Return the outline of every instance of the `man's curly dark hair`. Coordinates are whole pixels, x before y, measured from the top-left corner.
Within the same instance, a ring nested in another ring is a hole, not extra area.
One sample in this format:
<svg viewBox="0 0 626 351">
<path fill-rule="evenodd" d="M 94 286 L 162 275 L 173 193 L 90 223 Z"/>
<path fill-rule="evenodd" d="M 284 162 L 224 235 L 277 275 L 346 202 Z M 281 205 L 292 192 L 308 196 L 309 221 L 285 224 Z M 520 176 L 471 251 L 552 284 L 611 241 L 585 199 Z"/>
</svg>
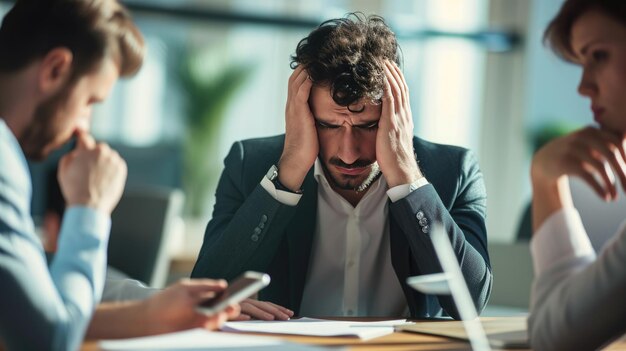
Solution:
<svg viewBox="0 0 626 351">
<path fill-rule="evenodd" d="M 364 98 L 373 103 L 380 103 L 383 94 L 384 82 L 384 60 L 390 60 L 400 64 L 400 50 L 395 35 L 380 16 L 366 16 L 361 13 L 351 13 L 342 18 L 329 20 L 324 22 L 307 36 L 299 42 L 295 53 L 291 58 L 291 68 L 295 69 L 298 65 L 304 65 L 310 77 L 314 84 L 325 85 L 329 86 L 333 100 L 340 106 L 350 107 Z"/>
</svg>

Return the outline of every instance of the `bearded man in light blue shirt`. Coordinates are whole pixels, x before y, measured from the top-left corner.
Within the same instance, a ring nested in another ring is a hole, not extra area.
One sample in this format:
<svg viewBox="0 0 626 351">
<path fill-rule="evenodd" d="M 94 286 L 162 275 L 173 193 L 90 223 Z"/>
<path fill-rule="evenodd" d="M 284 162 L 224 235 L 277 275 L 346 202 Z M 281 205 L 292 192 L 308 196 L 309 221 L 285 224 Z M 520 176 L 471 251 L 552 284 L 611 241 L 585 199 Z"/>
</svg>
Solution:
<svg viewBox="0 0 626 351">
<path fill-rule="evenodd" d="M 114 337 L 151 334 L 195 327 L 213 328 L 239 312 L 235 309 L 207 317 L 194 311 L 197 303 L 225 287 L 225 282 L 205 281 L 184 281 L 142 302 L 100 306 L 89 326 L 94 310 L 101 297 L 105 274 L 107 245 L 110 226 L 110 214 L 120 199 L 126 178 L 126 165 L 119 155 L 105 144 L 95 142 L 88 132 L 92 105 L 105 99 L 119 76 L 133 75 L 142 64 L 144 48 L 143 39 L 124 8 L 115 0 L 90 1 L 82 0 L 18 0 L 3 20 L 0 32 L 0 280 L 0 345 L 12 350 L 77 350 L 88 328 L 91 335 Z M 32 189 L 26 158 L 41 159 L 66 142 L 73 134 L 77 136 L 77 148 L 60 160 L 58 178 L 68 207 L 63 219 L 57 255 L 48 269 L 41 243 L 35 234 L 30 212 Z"/>
</svg>

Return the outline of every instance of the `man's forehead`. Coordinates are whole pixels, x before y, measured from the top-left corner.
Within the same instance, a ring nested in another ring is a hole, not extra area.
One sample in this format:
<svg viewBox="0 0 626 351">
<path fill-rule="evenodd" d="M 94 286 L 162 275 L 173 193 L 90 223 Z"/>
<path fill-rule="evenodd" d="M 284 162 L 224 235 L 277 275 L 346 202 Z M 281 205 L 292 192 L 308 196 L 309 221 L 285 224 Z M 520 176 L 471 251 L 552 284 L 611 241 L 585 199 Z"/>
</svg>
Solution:
<svg viewBox="0 0 626 351">
<path fill-rule="evenodd" d="M 349 106 L 342 106 L 336 103 L 333 99 L 329 87 L 319 86 L 312 86 L 311 95 L 309 101 L 313 113 L 319 115 L 318 118 L 324 118 L 349 117 L 356 121 L 374 121 L 380 118 L 381 105 L 373 102 L 366 98 L 364 98 L 357 102 Z"/>
</svg>

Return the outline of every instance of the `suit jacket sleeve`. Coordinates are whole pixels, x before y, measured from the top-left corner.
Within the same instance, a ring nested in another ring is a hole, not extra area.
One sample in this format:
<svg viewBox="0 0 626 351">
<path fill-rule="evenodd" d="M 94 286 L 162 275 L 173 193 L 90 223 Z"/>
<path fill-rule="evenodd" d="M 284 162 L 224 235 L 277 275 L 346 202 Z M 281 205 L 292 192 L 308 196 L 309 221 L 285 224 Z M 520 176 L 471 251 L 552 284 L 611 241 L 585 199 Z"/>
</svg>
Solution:
<svg viewBox="0 0 626 351">
<path fill-rule="evenodd" d="M 451 196 L 451 205 L 445 206 L 433 185 L 425 185 L 414 191 L 403 199 L 391 204 L 390 208 L 392 216 L 399 224 L 408 240 L 414 263 L 420 274 L 441 273 L 442 269 L 438 260 L 428 233 L 437 224 L 442 225 L 448 234 L 475 304 L 479 313 L 485 306 L 491 291 L 492 275 L 487 252 L 487 243 L 485 222 L 486 210 L 486 193 L 483 179 L 476 160 L 468 150 L 463 150 L 453 165 L 457 170 L 445 170 L 451 174 L 459 174 L 456 185 Z M 440 304 L 449 315 L 456 319 L 460 318 L 451 296 L 437 296 Z M 427 176 L 434 185 L 437 179 Z M 420 216 L 427 220 L 420 223 Z"/>
<path fill-rule="evenodd" d="M 216 193 L 216 201 L 212 218 L 207 227 L 202 248 L 191 276 L 196 277 L 222 278 L 230 281 L 246 270 L 266 271 L 273 259 L 284 235 L 285 229 L 295 212 L 296 207 L 283 204 L 271 196 L 260 184 L 262 174 L 256 182 L 256 186 L 251 191 L 246 190 L 245 177 L 259 172 L 246 169 L 248 155 L 242 142 L 236 142 L 225 159 L 225 168 L 221 176 Z"/>
<path fill-rule="evenodd" d="M 626 332 L 624 294 L 626 290 L 626 223 L 596 259 L 593 250 L 584 250 L 587 237 L 577 212 L 573 210 L 556 213 L 548 218 L 533 238 L 533 259 L 537 275 L 532 287 L 530 316 L 528 322 L 531 345 L 536 350 L 595 350 Z M 559 257 L 539 257 L 538 244 L 544 245 L 556 240 L 560 241 L 560 248 L 545 253 L 559 254 Z M 542 267 L 542 262 L 547 264 Z M 574 233 L 578 227 L 578 233 Z"/>
</svg>

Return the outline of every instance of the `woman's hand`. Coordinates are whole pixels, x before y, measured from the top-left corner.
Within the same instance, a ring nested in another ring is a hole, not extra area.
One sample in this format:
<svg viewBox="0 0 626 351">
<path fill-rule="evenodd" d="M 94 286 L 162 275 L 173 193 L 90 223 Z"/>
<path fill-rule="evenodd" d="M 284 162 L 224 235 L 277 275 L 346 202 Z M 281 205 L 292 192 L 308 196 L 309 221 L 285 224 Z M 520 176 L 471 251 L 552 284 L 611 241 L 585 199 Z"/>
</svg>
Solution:
<svg viewBox="0 0 626 351">
<path fill-rule="evenodd" d="M 626 189 L 626 161 L 625 138 L 608 131 L 591 127 L 587 127 L 550 142 L 540 149 L 533 158 L 531 169 L 531 176 L 533 188 L 533 226 L 536 231 L 550 214 L 564 207 L 573 206 L 569 187 L 568 176 L 578 176 L 589 184 L 600 197 L 607 201 L 617 199 L 617 180 L 621 182 L 623 189 Z"/>
</svg>

